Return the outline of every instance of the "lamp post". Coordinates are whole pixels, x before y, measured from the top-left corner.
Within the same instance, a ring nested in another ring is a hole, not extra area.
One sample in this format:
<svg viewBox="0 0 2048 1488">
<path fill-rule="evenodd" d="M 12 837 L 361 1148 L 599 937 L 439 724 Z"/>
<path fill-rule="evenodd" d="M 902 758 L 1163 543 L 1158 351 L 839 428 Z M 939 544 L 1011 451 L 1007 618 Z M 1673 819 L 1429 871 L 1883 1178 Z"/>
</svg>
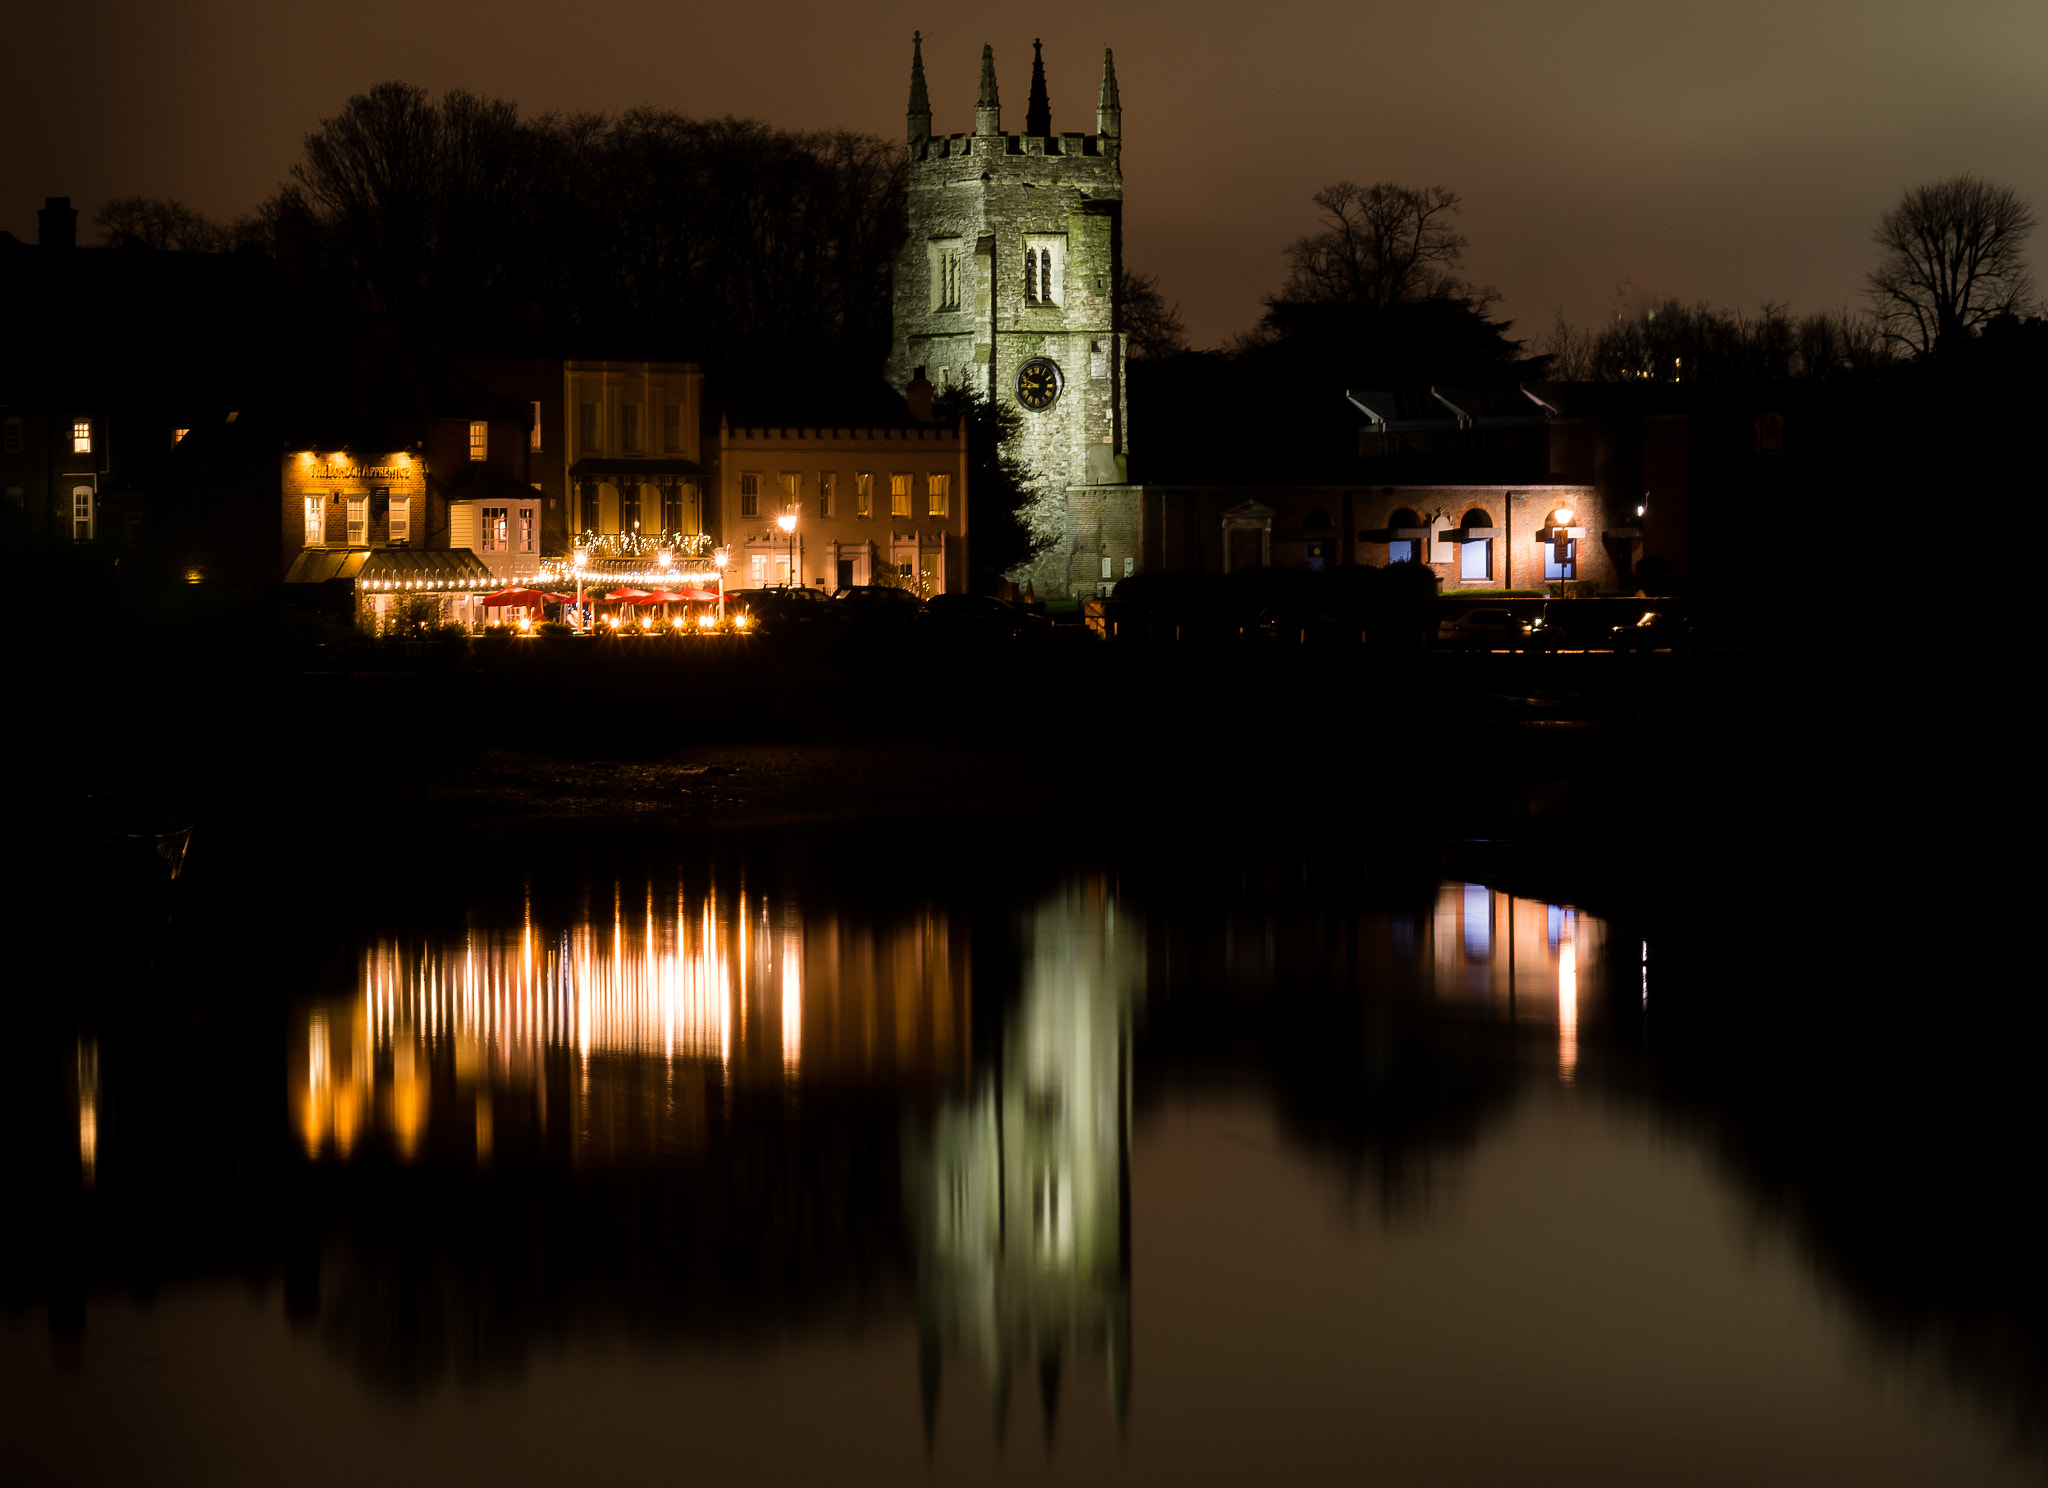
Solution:
<svg viewBox="0 0 2048 1488">
<path fill-rule="evenodd" d="M 665 590 L 669 581 L 669 571 L 673 562 L 673 551 L 665 545 L 657 550 L 656 559 L 657 567 L 660 571 L 660 583 Z M 663 601 L 664 619 L 668 617 L 670 601 Z"/>
<path fill-rule="evenodd" d="M 785 512 L 777 518 L 777 525 L 788 535 L 790 542 L 790 559 L 789 582 L 794 587 L 798 581 L 796 538 L 797 515 L 792 509 Z"/>
<path fill-rule="evenodd" d="M 579 622 L 583 617 L 583 590 L 586 564 L 588 560 L 588 548 L 580 545 L 573 550 L 572 565 L 576 575 L 577 609 Z"/>
<path fill-rule="evenodd" d="M 724 597 L 724 585 L 725 571 L 729 563 L 730 553 L 729 547 L 721 546 L 713 550 L 713 559 L 718 587 L 717 611 L 719 624 L 722 628 L 725 618 Z"/>
</svg>

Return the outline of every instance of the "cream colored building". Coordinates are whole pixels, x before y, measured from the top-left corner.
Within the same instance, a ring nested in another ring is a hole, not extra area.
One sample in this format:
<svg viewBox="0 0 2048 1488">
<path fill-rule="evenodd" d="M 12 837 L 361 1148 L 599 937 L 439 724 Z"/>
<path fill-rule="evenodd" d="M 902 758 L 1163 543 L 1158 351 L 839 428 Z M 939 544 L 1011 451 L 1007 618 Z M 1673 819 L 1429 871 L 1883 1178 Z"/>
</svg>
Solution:
<svg viewBox="0 0 2048 1488">
<path fill-rule="evenodd" d="M 701 457 L 703 374 L 695 363 L 603 361 L 563 362 L 561 436 L 552 442 L 562 463 L 570 533 L 699 539 L 676 544 L 686 549 L 707 545 L 707 471 Z"/>
<path fill-rule="evenodd" d="M 716 457 L 720 541 L 729 548 L 728 584 L 736 588 L 778 587 L 794 582 L 826 589 L 885 583 L 901 584 L 924 595 L 965 590 L 967 583 L 968 502 L 965 429 L 932 426 L 731 428 L 721 419 Z M 796 517 L 793 533 L 777 525 L 785 513 Z"/>
</svg>

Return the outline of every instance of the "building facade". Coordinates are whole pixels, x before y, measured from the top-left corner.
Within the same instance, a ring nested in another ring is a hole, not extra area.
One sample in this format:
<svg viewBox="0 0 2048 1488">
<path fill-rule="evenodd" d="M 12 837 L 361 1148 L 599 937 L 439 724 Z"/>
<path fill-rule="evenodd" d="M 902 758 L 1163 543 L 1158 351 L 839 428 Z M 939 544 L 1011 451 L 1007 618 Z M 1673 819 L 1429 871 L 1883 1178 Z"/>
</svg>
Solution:
<svg viewBox="0 0 2048 1488">
<path fill-rule="evenodd" d="M 1257 566 L 1315 570 L 1357 564 L 1421 563 L 1435 572 L 1445 590 L 1537 589 L 1560 581 L 1589 581 L 1614 588 L 1622 577 L 1609 536 L 1613 531 L 1600 490 L 1588 483 L 1542 482 L 1511 485 L 1290 486 L 1144 487 L 1141 567 L 1149 571 L 1230 573 Z"/>
<path fill-rule="evenodd" d="M 963 590 L 967 586 L 968 476 L 965 430 L 917 424 L 878 427 L 734 428 L 721 421 L 715 458 L 718 516 L 715 526 L 728 553 L 728 584 L 739 589 L 797 584 L 828 589 L 875 584 L 902 585 L 925 595 Z M 777 521 L 786 514 L 795 518 L 793 530 L 784 531 Z"/>
</svg>

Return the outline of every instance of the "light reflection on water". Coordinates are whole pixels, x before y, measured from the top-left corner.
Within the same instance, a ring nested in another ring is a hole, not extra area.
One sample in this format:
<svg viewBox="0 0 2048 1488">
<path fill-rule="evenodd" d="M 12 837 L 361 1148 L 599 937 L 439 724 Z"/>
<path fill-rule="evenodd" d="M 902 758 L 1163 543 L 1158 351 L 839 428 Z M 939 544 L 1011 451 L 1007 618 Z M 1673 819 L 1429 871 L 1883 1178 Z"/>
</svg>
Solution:
<svg viewBox="0 0 2048 1488">
<path fill-rule="evenodd" d="M 878 929 L 832 916 L 805 917 L 794 902 L 743 893 L 727 904 L 708 891 L 699 899 L 615 901 L 608 920 L 555 927 L 480 928 L 447 945 L 381 940 L 361 953 L 357 991 L 349 998 L 308 1000 L 295 1011 L 289 1078 L 292 1121 L 309 1155 L 348 1158 L 366 1136 L 382 1136 L 401 1160 L 414 1159 L 440 1106 L 473 1112 L 476 1153 L 487 1159 L 503 1131 L 518 1128 L 544 1138 L 550 1121 L 567 1121 L 583 1146 L 593 1143 L 592 1096 L 656 1073 L 669 1081 L 682 1072 L 698 1089 L 811 1078 L 964 1079 L 971 1028 L 965 947 L 954 942 L 945 913 L 933 910 Z M 557 1057 L 575 1066 L 573 1109 L 550 1111 L 548 1066 Z M 469 1127 L 451 1117 L 450 1142 Z"/>
<path fill-rule="evenodd" d="M 295 1148 L 318 1174 L 400 1173 L 408 1193 L 476 1193 L 470 1175 L 575 1174 L 572 1212 L 535 1227 L 573 1230 L 573 1244 L 521 1233 L 516 1212 L 475 1222 L 465 1197 L 384 1230 L 346 1211 L 311 1267 L 324 1371 L 303 1350 L 257 1371 L 297 1382 L 279 1420 L 322 1421 L 330 1399 L 367 1381 L 427 1395 L 442 1376 L 422 1361 L 497 1351 L 514 1361 L 464 1393 L 469 1425 L 441 1416 L 359 1414 L 362 1441 L 331 1461 L 338 1482 L 381 1454 L 474 1452 L 482 1428 L 544 1439 L 597 1474 L 661 1478 L 676 1413 L 725 1472 L 983 1478 L 1006 1453 L 1064 1454 L 1066 1468 L 1159 1481 L 1237 1481 L 1351 1461 L 1357 1421 L 1370 1417 L 1384 1463 L 1424 1477 L 1450 1463 L 1497 1477 L 1525 1465 L 1515 1443 L 1429 1425 L 1466 1393 L 1586 1481 L 1713 1480 L 1673 1446 L 1792 1401 L 1773 1427 L 1809 1481 L 1891 1451 L 1950 1482 L 2004 1475 L 1967 1425 L 1904 1413 L 1891 1383 L 1860 1381 L 1838 1319 L 1795 1265 L 1758 1266 L 1697 1150 L 1662 1154 L 1618 1100 L 1596 1110 L 1608 926 L 1573 908 L 1458 881 L 1337 924 L 1289 924 L 1239 904 L 1220 914 L 1156 905 L 1144 916 L 1101 876 L 1083 876 L 1017 910 L 1018 961 L 1001 997 L 977 999 L 969 923 L 933 902 L 888 916 L 806 906 L 799 894 L 615 887 L 578 914 L 522 913 L 440 938 L 379 938 L 354 963 L 353 986 L 293 1007 L 287 1030 L 285 1112 Z M 1404 1143 L 1463 1169 L 1422 1225 L 1360 1227 L 1331 1204 L 1312 1123 L 1288 1118 L 1284 1073 L 1265 1102 L 1240 1090 L 1154 1105 L 1139 1100 L 1148 1021 L 1157 1037 L 1188 1016 L 1189 986 L 1286 1024 L 1290 997 L 1345 995 L 1409 1008 L 1409 1042 L 1381 1040 L 1387 1024 L 1333 1023 L 1293 1087 L 1320 1098 L 1337 1068 L 1384 1152 Z M 119 1452 L 205 1461 L 235 1402 L 184 1389 L 197 1428 L 138 1427 L 132 1443 L 52 1446 L 35 1433 L 29 1461 L 89 1451 L 80 1479 L 124 1476 Z M 118 1077 L 89 1039 L 75 1047 L 79 1184 L 106 1187 L 119 1170 Z M 1433 1019 L 1506 1037 L 1515 1081 L 1489 1085 L 1411 1031 Z M 837 1430 L 761 1444 L 736 1424 L 773 1407 Z M 1769 1478 L 1776 1458 L 1737 1445 L 1710 1458 L 1713 1472 Z M 840 1301 L 807 1312 L 787 1302 L 826 1275 Z M 1016 1397 L 1042 1419 L 1043 1447 L 1010 1429 Z M 1633 1394 L 1637 1427 L 1615 1426 L 1600 1394 Z M 261 1481 L 272 1458 L 249 1454 L 223 1481 Z M 503 1481 L 537 1480 L 533 1461 L 492 1458 Z M 1624 1460 L 1602 1458 L 1600 1433 L 1634 1431 Z M 659 1346 L 621 1361 L 608 1342 L 633 1337 Z M 1638 989 L 1634 942 L 1625 959 L 1627 1001 Z"/>
</svg>

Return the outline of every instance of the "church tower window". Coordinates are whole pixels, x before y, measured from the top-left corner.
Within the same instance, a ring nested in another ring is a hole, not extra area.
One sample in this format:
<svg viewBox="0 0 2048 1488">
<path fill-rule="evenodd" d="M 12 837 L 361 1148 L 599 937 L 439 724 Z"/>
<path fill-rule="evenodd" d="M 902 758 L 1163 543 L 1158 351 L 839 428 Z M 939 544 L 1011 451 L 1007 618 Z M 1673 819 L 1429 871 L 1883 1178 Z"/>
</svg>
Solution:
<svg viewBox="0 0 2048 1488">
<path fill-rule="evenodd" d="M 1040 298 L 1038 286 L 1038 269 L 1039 255 L 1037 249 L 1027 250 L 1025 257 L 1026 269 L 1026 300 L 1035 304 Z"/>
</svg>

